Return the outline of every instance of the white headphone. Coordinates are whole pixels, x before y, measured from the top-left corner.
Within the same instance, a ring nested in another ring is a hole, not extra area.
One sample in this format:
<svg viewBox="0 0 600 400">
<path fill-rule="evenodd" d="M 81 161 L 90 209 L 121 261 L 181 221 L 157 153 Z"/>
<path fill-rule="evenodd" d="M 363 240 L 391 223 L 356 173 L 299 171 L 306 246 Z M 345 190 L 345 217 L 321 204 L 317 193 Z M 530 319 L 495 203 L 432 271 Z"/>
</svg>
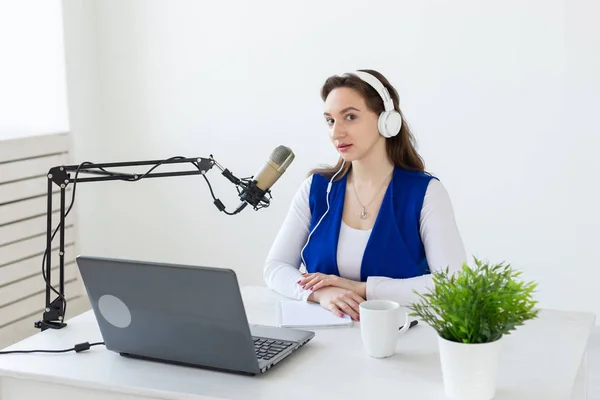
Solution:
<svg viewBox="0 0 600 400">
<path fill-rule="evenodd" d="M 393 101 L 386 87 L 374 76 L 363 71 L 355 71 L 354 73 L 362 80 L 367 83 L 376 90 L 382 99 L 384 104 L 384 111 L 379 115 L 378 126 L 379 133 L 386 138 L 390 138 L 397 135 L 400 131 L 402 124 L 402 119 L 401 115 L 394 107 Z"/>
</svg>

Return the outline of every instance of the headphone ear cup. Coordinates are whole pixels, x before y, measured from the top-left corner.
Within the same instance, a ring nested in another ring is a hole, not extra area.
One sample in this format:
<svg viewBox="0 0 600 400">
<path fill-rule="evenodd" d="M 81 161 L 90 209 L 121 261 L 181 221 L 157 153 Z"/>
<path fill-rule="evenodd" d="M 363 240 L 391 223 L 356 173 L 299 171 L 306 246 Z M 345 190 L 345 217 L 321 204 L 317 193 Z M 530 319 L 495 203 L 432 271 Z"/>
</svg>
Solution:
<svg viewBox="0 0 600 400">
<path fill-rule="evenodd" d="M 380 114 L 378 121 L 378 127 L 380 134 L 386 138 L 390 138 L 397 135 L 400 131 L 402 124 L 402 119 L 400 113 L 395 110 L 390 111 L 385 111 Z"/>
</svg>

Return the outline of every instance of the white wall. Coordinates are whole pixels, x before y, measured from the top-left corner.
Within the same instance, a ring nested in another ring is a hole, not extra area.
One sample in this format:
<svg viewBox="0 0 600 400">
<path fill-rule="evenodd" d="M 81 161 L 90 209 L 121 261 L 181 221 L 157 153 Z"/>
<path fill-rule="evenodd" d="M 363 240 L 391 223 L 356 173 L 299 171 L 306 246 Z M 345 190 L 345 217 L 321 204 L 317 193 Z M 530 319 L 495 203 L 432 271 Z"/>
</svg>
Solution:
<svg viewBox="0 0 600 400">
<path fill-rule="evenodd" d="M 600 7 L 596 1 L 514 0 L 496 3 L 463 0 L 451 2 L 366 2 L 354 0 L 318 2 L 228 2 L 107 0 L 100 2 L 65 1 L 66 47 L 71 120 L 78 160 L 99 162 L 214 154 L 218 161 L 239 176 L 252 175 L 277 144 L 287 144 L 298 157 L 273 190 L 274 200 L 270 209 L 229 217 L 216 211 L 203 180 L 198 177 L 151 180 L 134 183 L 83 184 L 77 189 L 82 249 L 88 253 L 235 268 L 243 283 L 262 283 L 262 262 L 297 187 L 312 166 L 336 160 L 321 114 L 320 86 L 328 75 L 358 68 L 375 68 L 387 75 L 400 92 L 403 109 L 416 134 L 428 169 L 439 176 L 450 192 L 468 252 L 491 261 L 508 261 L 540 283 L 538 297 L 543 306 L 600 312 L 600 292 L 595 288 L 600 278 L 600 262 L 596 256 L 600 201 L 596 181 L 600 166 L 596 156 L 600 143 L 596 108 L 600 103 L 600 27 L 594 23 Z M 219 197 L 231 208 L 238 204 L 234 188 L 214 169 L 209 176 Z"/>
<path fill-rule="evenodd" d="M 0 2 L 0 140 L 43 133 L 63 132 L 68 130 L 68 119 L 65 80 L 63 28 L 60 0 L 20 0 Z"/>
</svg>

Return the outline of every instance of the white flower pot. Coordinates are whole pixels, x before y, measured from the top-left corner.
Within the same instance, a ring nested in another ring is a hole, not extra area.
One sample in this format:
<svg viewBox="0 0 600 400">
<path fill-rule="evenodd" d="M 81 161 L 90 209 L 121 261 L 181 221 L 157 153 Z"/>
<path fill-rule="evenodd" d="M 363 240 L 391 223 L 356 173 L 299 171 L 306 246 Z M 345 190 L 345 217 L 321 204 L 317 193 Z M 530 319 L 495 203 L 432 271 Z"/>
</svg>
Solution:
<svg viewBox="0 0 600 400">
<path fill-rule="evenodd" d="M 502 342 L 502 338 L 494 342 L 478 344 L 467 344 L 450 341 L 438 336 L 438 342 L 445 393 L 451 400 L 490 400 L 495 396 L 496 386 L 496 376 Z"/>
</svg>

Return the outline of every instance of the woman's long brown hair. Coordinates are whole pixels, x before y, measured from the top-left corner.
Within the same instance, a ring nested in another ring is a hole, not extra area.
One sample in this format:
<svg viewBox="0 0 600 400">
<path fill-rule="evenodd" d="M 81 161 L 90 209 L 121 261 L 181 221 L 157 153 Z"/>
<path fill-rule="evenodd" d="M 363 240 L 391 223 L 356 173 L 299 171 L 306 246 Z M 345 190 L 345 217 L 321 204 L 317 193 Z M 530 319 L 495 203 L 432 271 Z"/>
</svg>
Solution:
<svg viewBox="0 0 600 400">
<path fill-rule="evenodd" d="M 382 74 L 374 70 L 364 69 L 363 71 L 371 74 L 378 78 L 381 83 L 387 88 L 392 98 L 395 109 L 402 115 L 403 122 L 400 132 L 396 136 L 386 139 L 386 145 L 387 155 L 394 165 L 406 170 L 425 172 L 424 162 L 417 152 L 414 144 L 415 140 L 413 135 L 409 128 L 399 107 L 399 97 L 397 91 Z M 383 101 L 375 89 L 354 74 L 345 74 L 342 76 L 335 75 L 327 78 L 321 90 L 321 98 L 324 101 L 332 90 L 342 87 L 350 88 L 356 90 L 365 100 L 367 107 L 378 115 L 384 110 L 384 106 Z M 330 179 L 342 168 L 343 159 L 340 157 L 336 165 L 313 169 L 308 175 L 320 174 Z M 351 163 L 346 163 L 343 170 L 336 176 L 336 180 L 338 180 L 346 175 L 351 167 Z"/>
</svg>

